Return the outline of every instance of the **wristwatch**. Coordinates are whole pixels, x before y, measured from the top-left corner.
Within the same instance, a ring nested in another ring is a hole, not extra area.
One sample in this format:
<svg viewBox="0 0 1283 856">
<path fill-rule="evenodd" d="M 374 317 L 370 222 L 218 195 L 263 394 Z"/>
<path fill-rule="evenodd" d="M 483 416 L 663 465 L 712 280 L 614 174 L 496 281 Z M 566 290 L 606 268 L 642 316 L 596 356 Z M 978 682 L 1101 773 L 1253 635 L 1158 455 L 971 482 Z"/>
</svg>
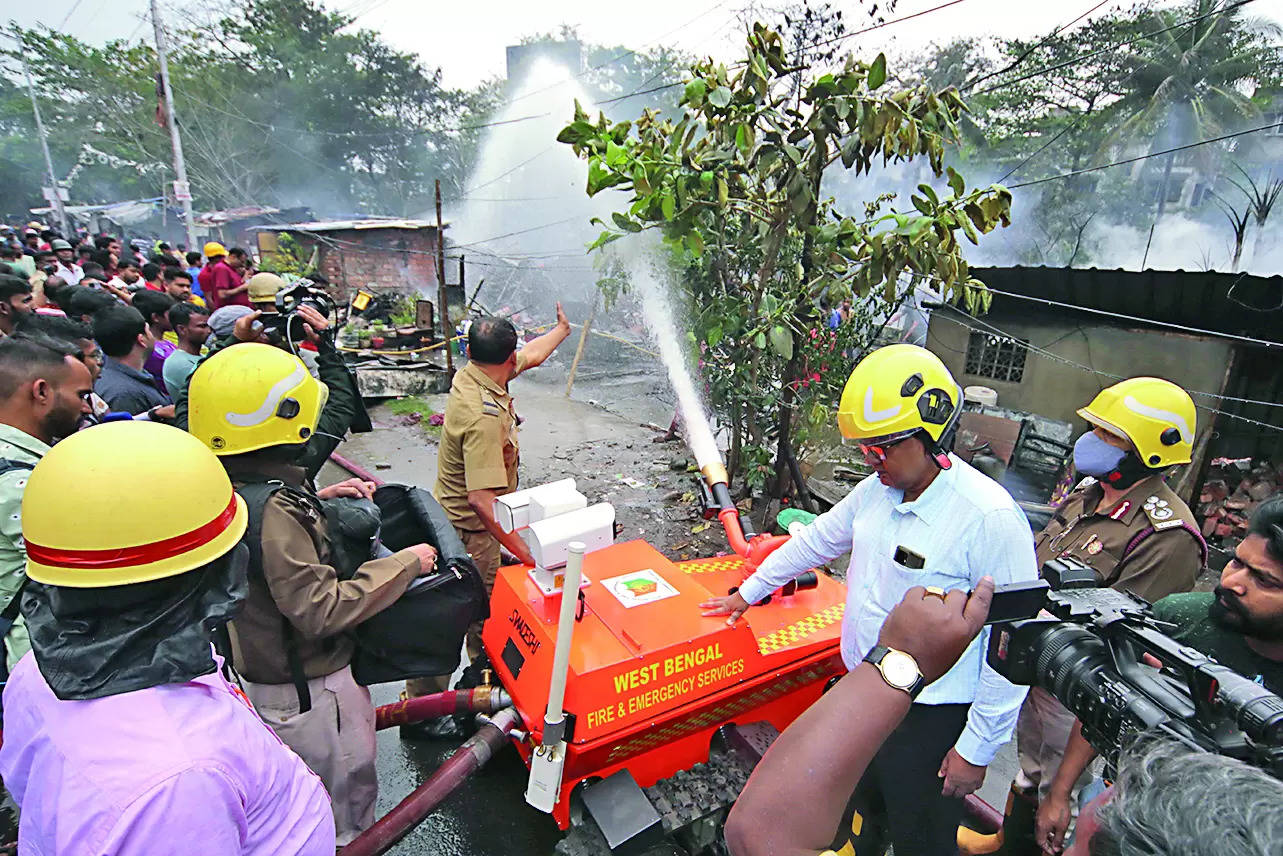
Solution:
<svg viewBox="0 0 1283 856">
<path fill-rule="evenodd" d="M 889 686 L 904 691 L 912 698 L 916 698 L 926 684 L 914 658 L 905 652 L 879 645 L 874 647 L 863 660 L 875 666 Z"/>
</svg>

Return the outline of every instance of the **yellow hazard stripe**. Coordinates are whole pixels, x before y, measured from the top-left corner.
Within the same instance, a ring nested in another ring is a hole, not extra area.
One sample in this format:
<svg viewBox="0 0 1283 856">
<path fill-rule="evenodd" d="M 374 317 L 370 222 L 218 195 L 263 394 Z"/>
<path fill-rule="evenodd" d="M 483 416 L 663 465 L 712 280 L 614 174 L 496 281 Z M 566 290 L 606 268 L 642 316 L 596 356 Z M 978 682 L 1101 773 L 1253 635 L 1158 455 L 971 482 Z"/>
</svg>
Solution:
<svg viewBox="0 0 1283 856">
<path fill-rule="evenodd" d="M 786 627 L 780 629 L 758 639 L 759 652 L 764 655 L 775 652 L 801 641 L 827 627 L 842 620 L 845 610 L 845 603 L 840 603 L 827 608 Z"/>
<path fill-rule="evenodd" d="M 743 568 L 744 562 L 742 558 L 737 556 L 727 556 L 729 557 L 706 560 L 697 560 L 689 562 L 680 563 L 679 567 L 687 574 L 696 574 L 726 571 L 736 571 Z"/>
</svg>

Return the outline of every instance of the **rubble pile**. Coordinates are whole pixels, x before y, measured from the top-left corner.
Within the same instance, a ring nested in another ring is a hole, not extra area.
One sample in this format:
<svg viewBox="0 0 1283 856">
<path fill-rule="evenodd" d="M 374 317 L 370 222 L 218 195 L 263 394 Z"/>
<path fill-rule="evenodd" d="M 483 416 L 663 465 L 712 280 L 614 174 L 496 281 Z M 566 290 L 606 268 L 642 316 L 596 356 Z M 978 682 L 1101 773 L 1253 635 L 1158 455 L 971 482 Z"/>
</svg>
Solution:
<svg viewBox="0 0 1283 856">
<path fill-rule="evenodd" d="M 1262 502 L 1278 493 L 1283 482 L 1283 466 L 1267 461 L 1255 461 L 1250 458 L 1237 459 L 1217 458 L 1212 461 L 1195 512 L 1205 538 L 1212 544 L 1231 549 L 1247 535 L 1249 521 L 1255 508 Z"/>
</svg>

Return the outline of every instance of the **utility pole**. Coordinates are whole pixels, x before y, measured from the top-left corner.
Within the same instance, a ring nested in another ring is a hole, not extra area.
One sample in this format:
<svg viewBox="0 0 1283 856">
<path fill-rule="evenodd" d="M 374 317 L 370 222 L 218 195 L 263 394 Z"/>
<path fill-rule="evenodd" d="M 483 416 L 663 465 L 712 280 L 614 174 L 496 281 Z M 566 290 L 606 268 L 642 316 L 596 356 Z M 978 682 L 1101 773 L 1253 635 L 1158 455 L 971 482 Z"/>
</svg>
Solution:
<svg viewBox="0 0 1283 856">
<path fill-rule="evenodd" d="M 441 321 L 448 376 L 453 377 L 452 339 L 454 335 L 454 329 L 450 317 L 445 278 L 445 260 L 444 227 L 442 212 L 442 201 L 440 183 L 439 178 L 435 182 L 435 198 L 437 225 L 437 260 L 438 296 L 440 307 L 439 314 Z"/>
<path fill-rule="evenodd" d="M 168 66 L 165 34 L 157 0 L 151 0 L 150 4 L 160 68 L 163 96 L 165 101 L 167 122 L 171 137 L 175 175 L 174 195 L 182 204 L 187 237 L 188 251 L 196 251 L 197 245 L 194 226 L 190 189 L 174 105 Z"/>
<path fill-rule="evenodd" d="M 52 193 L 51 205 L 59 223 L 61 232 L 64 237 L 71 237 L 66 213 L 61 196 L 61 189 L 56 177 L 47 140 L 46 132 L 39 109 L 29 65 L 21 43 L 18 50 L 23 53 L 23 66 L 36 125 L 46 166 L 48 183 Z"/>
</svg>

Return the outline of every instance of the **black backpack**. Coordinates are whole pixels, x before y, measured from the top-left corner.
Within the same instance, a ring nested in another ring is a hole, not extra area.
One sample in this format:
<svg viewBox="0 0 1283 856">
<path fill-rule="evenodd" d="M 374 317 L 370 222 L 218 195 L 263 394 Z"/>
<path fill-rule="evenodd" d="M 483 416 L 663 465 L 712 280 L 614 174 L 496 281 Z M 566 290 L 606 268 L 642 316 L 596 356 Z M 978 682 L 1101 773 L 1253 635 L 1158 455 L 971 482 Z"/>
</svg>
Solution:
<svg viewBox="0 0 1283 856">
<path fill-rule="evenodd" d="M 416 543 L 429 543 L 437 549 L 438 557 L 434 574 L 416 579 L 402 597 L 349 632 L 356 645 L 352 666 L 355 681 L 364 685 L 452 673 L 459 665 L 463 639 L 469 624 L 488 617 L 488 599 L 479 573 L 442 508 L 432 495 L 417 487 L 396 484 L 379 487 L 373 501 L 351 499 L 319 500 L 314 494 L 275 481 L 241 483 L 236 490 L 247 503 L 248 523 L 245 540 L 251 551 L 249 574 L 262 576 L 262 517 L 266 503 L 278 490 L 286 490 L 325 516 L 331 548 L 331 561 L 341 578 L 350 578 L 359 565 L 375 557 L 380 542 L 392 552 Z M 282 628 L 292 680 L 300 697 L 300 713 L 310 709 L 311 702 L 299 652 L 297 631 L 284 616 Z"/>
</svg>

